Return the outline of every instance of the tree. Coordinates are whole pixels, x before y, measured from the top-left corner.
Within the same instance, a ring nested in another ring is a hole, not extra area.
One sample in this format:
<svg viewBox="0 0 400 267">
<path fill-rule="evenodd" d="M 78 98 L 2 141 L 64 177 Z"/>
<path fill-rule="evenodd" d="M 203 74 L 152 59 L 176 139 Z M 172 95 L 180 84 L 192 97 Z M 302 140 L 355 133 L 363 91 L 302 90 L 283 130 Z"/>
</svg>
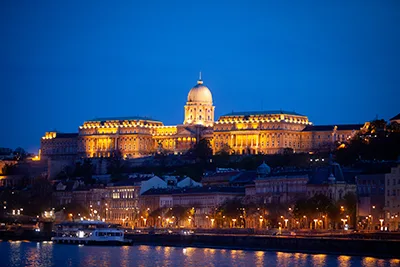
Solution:
<svg viewBox="0 0 400 267">
<path fill-rule="evenodd" d="M 393 132 L 395 132 L 400 133 L 400 124 L 396 122 L 392 122 L 394 123 L 390 123 L 387 127 L 388 131 Z"/>
<path fill-rule="evenodd" d="M 300 220 L 305 216 L 308 220 L 307 221 L 309 224 L 311 218 L 323 218 L 323 216 L 327 216 L 332 222 L 338 222 L 340 213 L 339 207 L 329 198 L 322 194 L 318 194 L 308 199 L 302 199 L 298 200 L 295 204 L 293 213 L 295 217 Z"/>
<path fill-rule="evenodd" d="M 17 169 L 15 165 L 13 164 L 7 164 L 7 163 L 3 166 L 2 171 L 2 175 L 12 175 L 16 173 L 16 169 Z"/>
<path fill-rule="evenodd" d="M 57 207 L 55 210 L 58 211 L 62 210 L 65 212 L 66 216 L 70 217 L 72 219 L 79 219 L 78 216 L 79 213 L 81 217 L 89 217 L 89 209 L 81 204 L 72 202 L 72 203 L 67 204 L 62 206 Z M 72 214 L 72 216 L 69 216 L 69 214 Z"/>
<path fill-rule="evenodd" d="M 212 155 L 212 149 L 209 140 L 202 138 L 194 147 L 194 148 L 189 151 L 189 152 L 197 158 L 204 162 L 206 162 Z"/>
<path fill-rule="evenodd" d="M 356 229 L 357 225 L 356 215 L 357 209 L 357 197 L 354 193 L 348 192 L 343 198 L 343 205 L 347 210 L 349 214 L 350 218 L 350 221 L 353 226 L 354 229 Z"/>
<path fill-rule="evenodd" d="M 368 125 L 367 129 L 359 132 L 345 145 L 345 148 L 337 149 L 336 152 L 336 158 L 339 163 L 343 165 L 350 165 L 358 162 L 367 161 L 397 160 L 400 154 L 400 132 L 395 124 L 388 126 L 384 120 L 375 120 Z"/>
<path fill-rule="evenodd" d="M 24 192 L 24 194 L 21 194 L 20 204 L 24 209 L 24 214 L 34 216 L 41 214 L 44 210 L 50 210 L 52 207 L 52 186 L 50 182 L 45 178 L 39 178 L 35 179 L 29 192 Z"/>
<path fill-rule="evenodd" d="M 112 182 L 115 182 L 120 181 L 126 178 L 123 174 L 125 169 L 124 162 L 124 158 L 123 160 L 122 153 L 118 150 L 116 150 L 108 160 L 108 173 L 111 174 L 111 178 Z"/>
<path fill-rule="evenodd" d="M 387 122 L 383 119 L 378 119 L 371 121 L 368 128 L 369 132 L 373 134 L 381 132 L 385 132 L 386 130 Z"/>
<path fill-rule="evenodd" d="M 19 147 L 14 150 L 13 154 L 16 160 L 21 161 L 19 160 L 23 160 L 25 159 L 27 154 L 25 150 L 23 148 Z"/>
<path fill-rule="evenodd" d="M 169 209 L 170 208 L 161 207 L 159 208 L 158 208 L 149 213 L 148 216 L 149 219 L 152 220 L 153 224 L 155 225 L 159 224 L 159 226 L 162 226 L 162 221 L 165 215 L 168 213 Z"/>
<path fill-rule="evenodd" d="M 236 221 L 235 225 L 237 226 L 241 226 L 246 227 L 247 212 L 246 207 L 239 198 L 233 198 L 235 199 L 231 199 L 227 200 L 220 206 L 218 210 L 222 217 L 225 216 L 225 219 L 227 219 L 229 223 L 234 220 Z M 224 220 L 222 220 L 222 225 L 224 222 Z"/>
<path fill-rule="evenodd" d="M 93 166 L 90 160 L 91 159 L 86 159 L 82 162 L 84 163 L 77 163 L 75 167 L 75 172 L 74 170 L 73 176 L 78 177 L 82 177 L 86 185 L 87 184 L 92 184 L 96 181 L 92 178 L 93 172 Z"/>
<path fill-rule="evenodd" d="M 283 149 L 283 154 L 286 155 L 290 155 L 294 153 L 294 152 L 293 148 L 287 147 Z"/>
<path fill-rule="evenodd" d="M 189 208 L 177 205 L 169 209 L 167 213 L 165 215 L 171 218 L 171 219 L 174 218 L 175 225 L 178 227 L 179 225 L 180 227 L 180 222 L 183 221 L 188 218 L 189 214 Z"/>
</svg>

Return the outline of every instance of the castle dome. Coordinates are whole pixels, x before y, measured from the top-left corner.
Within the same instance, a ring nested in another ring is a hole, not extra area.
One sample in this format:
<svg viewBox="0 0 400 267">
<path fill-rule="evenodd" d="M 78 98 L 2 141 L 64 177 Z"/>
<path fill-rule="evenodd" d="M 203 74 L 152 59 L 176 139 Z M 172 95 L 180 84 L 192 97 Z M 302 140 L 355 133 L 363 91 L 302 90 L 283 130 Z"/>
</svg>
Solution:
<svg viewBox="0 0 400 267">
<path fill-rule="evenodd" d="M 207 87 L 203 85 L 203 81 L 201 79 L 201 75 L 200 78 L 197 83 L 197 85 L 192 88 L 189 92 L 187 100 L 189 102 L 200 102 L 210 104 L 212 105 L 212 96 L 211 91 Z"/>
</svg>

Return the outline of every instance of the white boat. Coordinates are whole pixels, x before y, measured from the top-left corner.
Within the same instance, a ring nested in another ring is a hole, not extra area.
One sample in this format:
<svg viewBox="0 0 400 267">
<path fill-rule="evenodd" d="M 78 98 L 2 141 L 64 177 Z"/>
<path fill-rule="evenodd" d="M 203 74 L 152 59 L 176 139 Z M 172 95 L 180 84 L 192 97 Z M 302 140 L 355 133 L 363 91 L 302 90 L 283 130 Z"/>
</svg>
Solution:
<svg viewBox="0 0 400 267">
<path fill-rule="evenodd" d="M 60 224 L 56 225 L 56 229 L 54 237 L 52 237 L 52 241 L 56 243 L 71 244 L 99 245 L 128 245 L 132 244 L 131 240 L 124 239 L 124 231 L 106 223 L 99 221 L 80 221 L 76 222 L 64 222 Z"/>
</svg>

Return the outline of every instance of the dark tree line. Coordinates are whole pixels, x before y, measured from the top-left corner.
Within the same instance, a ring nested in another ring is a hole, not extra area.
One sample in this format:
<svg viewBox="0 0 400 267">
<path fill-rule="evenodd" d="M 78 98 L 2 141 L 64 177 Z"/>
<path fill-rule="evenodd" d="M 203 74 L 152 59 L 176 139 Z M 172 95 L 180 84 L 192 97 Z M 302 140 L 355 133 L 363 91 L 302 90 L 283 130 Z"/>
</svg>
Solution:
<svg viewBox="0 0 400 267">
<path fill-rule="evenodd" d="M 389 124 L 382 120 L 376 120 L 371 122 L 369 126 L 365 131 L 361 131 L 357 134 L 354 137 L 349 143 L 345 144 L 345 148 L 338 149 L 336 152 L 336 159 L 340 164 L 349 165 L 364 161 L 386 161 L 397 160 L 400 155 L 400 125 L 396 123 Z"/>
</svg>

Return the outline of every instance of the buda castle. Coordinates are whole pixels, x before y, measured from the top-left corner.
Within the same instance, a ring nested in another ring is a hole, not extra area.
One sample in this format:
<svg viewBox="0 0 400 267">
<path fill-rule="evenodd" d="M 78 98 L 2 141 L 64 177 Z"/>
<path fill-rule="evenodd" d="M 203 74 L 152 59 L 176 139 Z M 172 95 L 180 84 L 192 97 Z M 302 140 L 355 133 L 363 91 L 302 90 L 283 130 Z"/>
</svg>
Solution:
<svg viewBox="0 0 400 267">
<path fill-rule="evenodd" d="M 196 85 L 189 91 L 184 109 L 184 117 L 183 124 L 168 126 L 157 120 L 146 117 L 131 117 L 97 118 L 85 121 L 79 128 L 77 133 L 46 132 L 41 141 L 41 158 L 45 159 L 100 158 L 112 156 L 116 151 L 120 152 L 124 158 L 135 158 L 149 156 L 158 152 L 180 154 L 186 152 L 202 139 L 207 139 L 210 143 L 214 154 L 222 150 L 226 151 L 232 154 L 269 154 L 282 153 L 286 148 L 296 153 L 312 151 L 348 140 L 358 131 L 365 126 L 361 124 L 343 125 L 326 125 L 314 126 L 309 120 L 307 116 L 283 110 L 234 112 L 223 115 L 216 122 L 214 116 L 215 109 L 210 89 L 204 85 L 200 75 Z"/>
</svg>

